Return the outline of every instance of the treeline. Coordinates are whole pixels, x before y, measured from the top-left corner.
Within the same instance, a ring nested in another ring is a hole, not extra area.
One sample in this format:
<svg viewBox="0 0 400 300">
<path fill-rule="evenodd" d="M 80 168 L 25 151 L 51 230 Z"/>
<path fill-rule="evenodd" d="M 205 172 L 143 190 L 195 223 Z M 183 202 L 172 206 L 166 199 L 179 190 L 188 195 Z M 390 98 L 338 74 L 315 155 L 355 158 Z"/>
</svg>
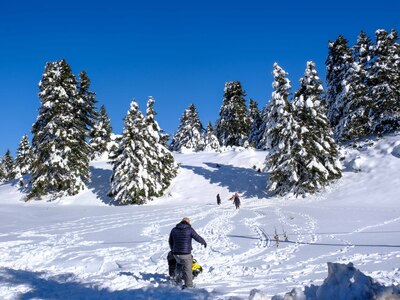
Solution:
<svg viewBox="0 0 400 300">
<path fill-rule="evenodd" d="M 32 128 L 32 148 L 26 135 L 21 140 L 15 161 L 8 150 L 0 164 L 0 180 L 10 180 L 31 173 L 28 188 L 28 199 L 46 196 L 57 197 L 65 195 L 74 195 L 83 190 L 90 176 L 89 161 L 109 152 L 113 170 L 109 195 L 120 203 L 129 204 L 133 203 L 142 204 L 154 197 L 161 196 L 177 173 L 177 167 L 170 151 L 219 151 L 236 146 L 266 150 L 265 167 L 264 171 L 270 173 L 266 188 L 270 193 L 282 195 L 290 193 L 302 195 L 319 191 L 331 182 L 341 177 L 341 168 L 338 157 L 338 143 L 361 138 L 373 134 L 380 135 L 398 130 L 400 126 L 400 49 L 397 31 L 377 30 L 374 43 L 363 31 L 358 37 L 357 43 L 350 47 L 347 40 L 342 36 L 329 43 L 329 51 L 326 63 L 326 92 L 313 62 L 308 62 L 298 90 L 293 93 L 286 73 L 276 62 L 273 67 L 273 92 L 268 103 L 260 110 L 256 101 L 250 99 L 248 108 L 245 92 L 239 80 L 225 83 L 224 95 L 218 118 L 214 125 L 209 121 L 205 129 L 193 103 L 182 114 L 178 128 L 168 146 L 169 136 L 163 132 L 155 120 L 154 99 L 148 98 L 146 115 L 141 114 L 136 100 L 132 102 L 125 120 L 122 137 L 112 141 L 112 129 L 104 105 L 98 112 L 94 92 L 90 90 L 90 81 L 85 71 L 80 72 L 78 79 L 72 74 L 70 66 L 63 60 L 47 64 L 39 85 L 39 96 L 41 103 L 38 117 Z"/>
<path fill-rule="evenodd" d="M 161 195 L 177 172 L 177 167 L 166 145 L 168 138 L 162 131 L 155 120 L 154 100 L 150 97 L 145 118 L 138 109 L 137 103 L 133 101 L 126 117 L 122 137 L 112 142 L 112 128 L 104 105 L 97 111 L 95 94 L 90 88 L 90 80 L 85 71 L 80 72 L 77 80 L 65 60 L 47 63 L 39 87 L 39 97 L 41 104 L 37 118 L 32 128 L 32 146 L 30 146 L 27 136 L 23 135 L 15 162 L 8 150 L 0 166 L 0 175 L 2 180 L 11 180 L 30 173 L 29 184 L 20 181 L 27 191 L 27 199 L 40 199 L 45 196 L 52 199 L 68 195 L 75 195 L 85 189 L 90 177 L 89 161 L 110 152 L 113 169 L 109 195 L 122 204 L 141 204 L 157 196 Z"/>
<path fill-rule="evenodd" d="M 376 30 L 375 43 L 362 31 L 358 37 L 357 43 L 350 47 L 347 40 L 342 36 L 329 43 L 329 52 L 326 62 L 327 74 L 326 81 L 327 89 L 325 93 L 313 62 L 308 62 L 299 90 L 292 93 L 290 81 L 286 78 L 286 72 L 275 63 L 273 70 L 274 79 L 272 96 L 267 105 L 260 110 L 257 102 L 251 99 L 247 108 L 244 90 L 239 82 L 229 82 L 225 84 L 224 96 L 218 118 L 214 126 L 209 122 L 205 130 L 193 103 L 182 115 L 179 127 L 172 140 L 171 150 L 178 151 L 189 149 L 193 151 L 214 150 L 234 146 L 252 147 L 258 149 L 268 150 L 265 163 L 265 171 L 271 173 L 267 188 L 274 193 L 285 194 L 291 192 L 298 194 L 312 193 L 319 190 L 333 180 L 341 177 L 340 166 L 337 160 L 339 142 L 357 139 L 372 134 L 380 135 L 398 130 L 400 126 L 400 50 L 397 31 Z"/>
</svg>

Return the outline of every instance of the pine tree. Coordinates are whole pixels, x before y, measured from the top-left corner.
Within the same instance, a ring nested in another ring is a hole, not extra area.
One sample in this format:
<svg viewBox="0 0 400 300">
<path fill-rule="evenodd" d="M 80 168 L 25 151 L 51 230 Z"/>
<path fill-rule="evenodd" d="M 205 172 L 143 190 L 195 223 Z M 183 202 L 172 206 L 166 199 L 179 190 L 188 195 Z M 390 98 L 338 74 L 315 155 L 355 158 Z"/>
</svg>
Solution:
<svg viewBox="0 0 400 300">
<path fill-rule="evenodd" d="M 5 172 L 3 164 L 1 159 L 0 164 L 0 182 L 4 182 L 5 180 Z"/>
<path fill-rule="evenodd" d="M 353 62 L 353 58 L 351 50 L 347 45 L 347 40 L 341 34 L 335 41 L 329 43 L 329 52 L 326 64 L 327 73 L 326 78 L 327 89 L 326 98 L 328 110 L 327 115 L 333 129 L 336 137 L 337 133 L 335 129 L 343 117 L 343 112 L 346 102 L 346 88 L 345 75 Z"/>
<path fill-rule="evenodd" d="M 256 148 L 259 143 L 260 135 L 260 130 L 262 123 L 262 118 L 258 107 L 258 103 L 250 98 L 248 116 L 250 127 L 249 135 L 248 139 L 250 146 Z"/>
<path fill-rule="evenodd" d="M 89 178 L 89 169 L 87 156 L 88 150 L 85 135 L 82 131 L 82 121 L 80 111 L 80 103 L 76 97 L 77 91 L 77 82 L 69 66 L 64 59 L 59 61 L 47 63 L 42 79 L 39 85 L 39 96 L 41 103 L 38 117 L 32 128 L 33 137 L 32 144 L 34 159 L 32 166 L 32 189 L 27 198 L 37 197 L 39 198 L 43 195 L 51 194 L 56 197 L 64 194 L 71 195 L 76 194 L 85 187 L 84 182 Z"/>
<path fill-rule="evenodd" d="M 362 64 L 354 61 L 349 67 L 345 73 L 343 82 L 345 83 L 346 88 L 342 116 L 335 128 L 335 134 L 338 140 L 351 140 L 368 135 L 371 131 L 371 127 L 370 112 L 372 108 L 372 102 L 366 80 L 366 72 Z"/>
<path fill-rule="evenodd" d="M 257 138 L 258 142 L 256 146 L 257 149 L 267 150 L 267 134 L 266 136 L 267 131 L 267 127 L 268 119 L 267 120 L 268 112 L 268 104 L 265 106 L 264 106 L 260 113 L 261 120 L 261 124 L 260 124 L 258 136 Z"/>
<path fill-rule="evenodd" d="M 204 141 L 205 139 L 205 146 L 204 150 L 207 151 L 218 151 L 220 150 L 220 146 L 219 142 L 217 138 L 214 134 L 214 130 L 212 126 L 211 122 L 209 122 L 206 129 L 205 136 Z"/>
<path fill-rule="evenodd" d="M 244 146 L 246 145 L 250 127 L 247 115 L 246 101 L 244 97 L 246 96 L 239 81 L 225 82 L 224 96 L 223 103 L 220 110 L 218 119 L 215 127 L 215 131 L 221 146 Z"/>
<path fill-rule="evenodd" d="M 124 128 L 123 133 L 116 156 L 112 161 L 113 167 L 113 174 L 111 178 L 111 188 L 109 194 L 112 197 L 118 202 L 122 204 L 143 204 L 152 196 L 149 191 L 149 186 L 152 186 L 151 175 L 148 171 L 148 158 L 147 153 L 149 146 L 146 140 L 146 127 L 143 116 L 139 109 L 138 105 L 134 99 L 131 104 L 124 122 Z"/>
<path fill-rule="evenodd" d="M 272 97 L 269 102 L 266 111 L 266 120 L 264 138 L 269 151 L 266 157 L 265 162 L 266 168 L 270 175 L 267 187 L 268 191 L 278 194 L 283 195 L 290 192 L 297 179 L 295 173 L 295 163 L 291 155 L 291 149 L 296 139 L 295 133 L 298 127 L 292 115 L 288 99 L 291 87 L 290 81 L 286 78 L 287 74 L 276 62 L 273 67 L 273 75 L 274 77 Z"/>
<path fill-rule="evenodd" d="M 10 151 L 11 150 L 7 150 L 3 158 L 2 159 L 2 163 L 1 161 L 3 171 L 4 173 L 3 177 L 5 181 L 9 181 L 10 180 L 15 179 L 16 176 L 15 163 Z"/>
<path fill-rule="evenodd" d="M 163 192 L 169 185 L 172 178 L 176 176 L 177 169 L 171 154 L 161 141 L 159 133 L 160 129 L 157 123 L 154 119 L 155 112 L 153 108 L 154 101 L 151 97 L 148 102 L 147 113 L 145 118 L 140 111 L 137 102 L 133 101 L 125 119 L 124 130 L 117 154 L 113 161 L 113 174 L 111 180 L 111 189 L 109 195 L 122 204 L 143 204 L 155 197 L 161 196 Z"/>
<path fill-rule="evenodd" d="M 365 71 L 368 72 L 371 65 L 372 60 L 374 56 L 373 49 L 373 44 L 371 40 L 364 31 L 361 31 L 358 37 L 356 45 L 355 44 L 353 48 L 354 56 L 354 61 L 360 64 Z"/>
<path fill-rule="evenodd" d="M 27 136 L 25 133 L 22 138 L 19 144 L 19 147 L 17 151 L 17 155 L 15 163 L 16 163 L 16 167 L 18 170 L 19 175 L 24 175 L 29 173 L 32 165 L 33 159 L 33 155 L 32 150 Z"/>
<path fill-rule="evenodd" d="M 154 196 L 162 196 L 165 190 L 170 186 L 172 179 L 176 177 L 178 168 L 171 153 L 168 149 L 166 142 L 168 137 L 160 127 L 155 119 L 156 113 L 153 106 L 155 102 L 153 98 L 149 97 L 147 104 L 145 122 L 149 138 L 148 137 L 148 142 L 152 151 L 152 154 L 149 150 L 149 157 L 152 157 L 150 171 L 152 172 L 153 176 L 156 180 L 156 184 L 153 192 Z"/>
<path fill-rule="evenodd" d="M 204 149 L 204 141 L 203 134 L 204 130 L 201 122 L 198 115 L 196 108 L 194 104 L 190 104 L 188 108 L 184 112 L 180 120 L 180 124 L 176 133 L 175 133 L 172 141 L 170 147 L 172 151 L 180 151 L 183 149 L 190 149 L 194 151 L 200 151 Z"/>
<path fill-rule="evenodd" d="M 86 71 L 81 71 L 79 74 L 79 80 L 77 88 L 77 104 L 79 111 L 77 114 L 79 114 L 81 119 L 83 123 L 86 128 L 84 130 L 87 136 L 89 136 L 89 134 L 92 130 L 92 128 L 97 118 L 96 105 L 97 101 L 95 97 L 96 93 L 91 91 L 90 92 L 91 81 L 87 75 Z"/>
<path fill-rule="evenodd" d="M 104 105 L 102 105 L 99 112 L 98 117 L 97 117 L 90 135 L 90 146 L 92 150 L 91 158 L 93 159 L 100 156 L 108 150 L 108 145 L 111 141 L 112 128 L 110 122 L 109 118 Z"/>
<path fill-rule="evenodd" d="M 376 30 L 376 42 L 375 51 L 376 57 L 372 64 L 370 74 L 370 78 L 372 86 L 371 94 L 374 101 L 373 118 L 373 132 L 377 134 L 381 134 L 394 131 L 400 127 L 400 48 L 397 42 L 398 34 L 394 29 L 389 35 L 386 30 Z"/>
<path fill-rule="evenodd" d="M 338 159 L 338 148 L 333 138 L 333 134 L 327 118 L 322 83 L 318 75 L 313 62 L 307 62 L 307 67 L 301 82 L 300 89 L 296 92 L 293 104 L 295 120 L 302 126 L 298 133 L 297 145 L 294 150 L 294 154 L 296 163 L 296 173 L 297 181 L 293 189 L 294 195 L 302 194 L 313 193 L 319 190 L 333 180 L 341 177 L 341 171 Z"/>
<path fill-rule="evenodd" d="M 370 114 L 372 110 L 371 87 L 371 83 L 369 79 L 369 74 L 373 57 L 373 47 L 372 42 L 365 32 L 362 30 L 358 37 L 356 45 L 353 48 L 353 62 L 348 67 L 345 73 L 343 82 L 346 88 L 346 99 L 343 111 L 343 115 L 335 129 L 335 131 L 339 140 L 349 140 L 365 136 L 371 132 L 371 118 Z"/>
</svg>

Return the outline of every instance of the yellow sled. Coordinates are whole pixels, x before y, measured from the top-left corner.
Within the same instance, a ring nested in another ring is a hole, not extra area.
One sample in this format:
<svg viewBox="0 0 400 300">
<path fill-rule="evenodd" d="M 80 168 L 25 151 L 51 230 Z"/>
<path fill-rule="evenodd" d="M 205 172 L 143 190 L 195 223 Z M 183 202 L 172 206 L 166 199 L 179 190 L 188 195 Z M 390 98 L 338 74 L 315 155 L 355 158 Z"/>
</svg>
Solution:
<svg viewBox="0 0 400 300">
<path fill-rule="evenodd" d="M 192 268 L 193 277 L 197 277 L 203 270 L 201 266 L 198 264 L 196 259 L 193 259 Z"/>
</svg>

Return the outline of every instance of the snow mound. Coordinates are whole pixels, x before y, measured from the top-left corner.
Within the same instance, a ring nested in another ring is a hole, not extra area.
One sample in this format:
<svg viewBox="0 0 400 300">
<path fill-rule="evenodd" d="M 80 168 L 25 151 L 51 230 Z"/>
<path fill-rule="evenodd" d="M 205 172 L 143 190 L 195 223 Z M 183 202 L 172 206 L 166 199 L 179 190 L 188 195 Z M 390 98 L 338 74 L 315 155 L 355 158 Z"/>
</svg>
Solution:
<svg viewBox="0 0 400 300">
<path fill-rule="evenodd" d="M 347 264 L 331 263 L 328 262 L 328 277 L 326 278 L 321 286 L 312 285 L 305 288 L 304 292 L 298 289 L 294 289 L 283 297 L 279 296 L 274 296 L 271 300 L 357 300 L 375 299 L 382 300 L 400 300 L 400 287 L 392 285 L 387 287 L 380 284 L 354 267 L 352 263 Z"/>
</svg>

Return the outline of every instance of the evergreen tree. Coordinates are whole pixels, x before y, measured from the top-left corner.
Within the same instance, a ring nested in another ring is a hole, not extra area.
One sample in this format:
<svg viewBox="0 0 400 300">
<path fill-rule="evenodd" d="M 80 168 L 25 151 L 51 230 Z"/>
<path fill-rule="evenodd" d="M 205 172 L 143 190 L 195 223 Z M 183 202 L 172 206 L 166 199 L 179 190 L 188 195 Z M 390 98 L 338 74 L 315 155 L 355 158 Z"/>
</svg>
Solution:
<svg viewBox="0 0 400 300">
<path fill-rule="evenodd" d="M 265 160 L 266 168 L 270 175 L 267 187 L 268 191 L 278 194 L 283 195 L 290 192 L 297 179 L 295 173 L 295 163 L 291 154 L 291 148 L 297 139 L 295 134 L 298 127 L 292 115 L 288 99 L 291 87 L 290 81 L 286 78 L 287 74 L 276 62 L 273 67 L 273 75 L 274 77 L 272 97 L 269 102 L 266 111 L 266 122 L 265 126 L 264 139 L 269 150 Z"/>
<path fill-rule="evenodd" d="M 163 192 L 169 185 L 172 178 L 176 176 L 177 169 L 171 154 L 165 146 L 160 141 L 160 129 L 154 118 L 155 113 L 153 109 L 154 100 L 151 97 L 148 102 L 147 114 L 145 119 L 140 111 L 136 101 L 132 102 L 125 120 L 124 129 L 117 154 L 113 161 L 113 174 L 111 180 L 111 189 L 109 195 L 122 204 L 143 204 L 155 197 L 161 196 Z"/>
<path fill-rule="evenodd" d="M 4 173 L 3 177 L 5 181 L 9 181 L 10 180 L 15 179 L 16 176 L 15 163 L 10 151 L 11 150 L 7 150 L 4 157 L 3 158 L 1 164 L 2 164 L 2 168 Z"/>
<path fill-rule="evenodd" d="M 294 194 L 300 194 L 313 193 L 319 190 L 333 180 L 341 177 L 341 171 L 338 159 L 338 148 L 333 138 L 333 134 L 326 115 L 326 109 L 324 103 L 324 99 L 322 83 L 318 75 L 313 62 L 308 62 L 304 77 L 299 81 L 301 82 L 300 89 L 296 92 L 293 104 L 296 122 L 302 126 L 297 135 L 297 145 L 294 150 L 294 154 L 296 163 L 296 173 L 297 181 L 293 189 Z"/>
<path fill-rule="evenodd" d="M 354 61 L 360 64 L 363 69 L 364 69 L 367 73 L 371 65 L 372 60 L 374 56 L 373 49 L 373 44 L 371 40 L 364 31 L 361 31 L 358 37 L 356 45 L 355 44 L 353 48 L 354 56 Z"/>
<path fill-rule="evenodd" d="M 219 114 L 220 117 L 217 121 L 215 131 L 221 146 L 244 146 L 246 145 L 250 127 L 248 118 L 247 117 L 246 101 L 244 97 L 246 96 L 239 81 L 225 82 L 224 97 L 223 102 Z"/>
<path fill-rule="evenodd" d="M 79 74 L 79 80 L 77 88 L 77 101 L 76 101 L 78 110 L 77 115 L 79 114 L 82 121 L 84 127 L 83 131 L 85 132 L 88 138 L 90 132 L 91 132 L 97 117 L 96 105 L 97 101 L 95 97 L 95 92 L 90 91 L 91 81 L 87 75 L 86 71 L 81 71 Z"/>
<path fill-rule="evenodd" d="M 100 156 L 108 150 L 107 146 L 111 141 L 112 128 L 110 122 L 109 118 L 104 105 L 102 105 L 99 112 L 98 116 L 95 122 L 92 130 L 90 136 L 90 146 L 92 151 L 91 158 L 95 158 Z"/>
<path fill-rule="evenodd" d="M 171 153 L 168 149 L 166 142 L 168 137 L 160 127 L 155 119 L 156 113 L 153 107 L 155 102 L 153 98 L 149 97 L 147 104 L 145 123 L 147 127 L 148 141 L 152 152 L 149 151 L 149 156 L 151 159 L 151 166 L 150 170 L 156 180 L 153 192 L 154 196 L 162 196 L 165 190 L 170 186 L 172 179 L 176 177 L 178 168 Z"/>
<path fill-rule="evenodd" d="M 85 70 L 79 73 L 79 82 L 77 82 L 76 94 L 72 102 L 74 107 L 75 123 L 74 121 L 75 130 L 74 135 L 75 137 L 72 141 L 71 161 L 75 162 L 73 169 L 76 177 L 86 181 L 89 179 L 89 165 L 90 157 L 93 152 L 88 143 L 88 140 L 95 120 L 97 115 L 95 104 L 96 104 L 95 93 L 89 90 L 91 82 Z"/>
<path fill-rule="evenodd" d="M 326 62 L 327 75 L 326 76 L 327 89 L 326 98 L 328 109 L 327 115 L 331 125 L 334 130 L 343 117 L 343 111 L 346 104 L 346 87 L 345 76 L 353 62 L 353 58 L 351 50 L 347 45 L 347 40 L 341 34 L 336 41 L 329 43 L 329 53 Z M 337 136 L 337 132 L 335 130 L 335 136 Z"/>
<path fill-rule="evenodd" d="M 39 96 L 41 103 L 38 117 L 32 128 L 33 137 L 32 144 L 34 155 L 34 160 L 32 166 L 32 189 L 29 198 L 50 194 L 57 196 L 64 194 L 72 195 L 76 194 L 85 187 L 84 182 L 89 178 L 89 169 L 87 155 L 88 151 L 84 133 L 82 131 L 82 121 L 79 109 L 80 103 L 77 99 L 77 82 L 69 66 L 64 59 L 59 61 L 47 63 L 42 79 L 39 85 Z"/>
<path fill-rule="evenodd" d="M 25 133 L 22 138 L 19 144 L 19 147 L 17 151 L 16 164 L 16 169 L 17 167 L 19 175 L 24 175 L 29 173 L 30 171 L 33 159 L 33 155 L 32 150 L 27 136 Z"/>
<path fill-rule="evenodd" d="M 180 120 L 180 124 L 176 133 L 175 133 L 172 141 L 170 147 L 172 151 L 181 151 L 183 147 L 185 149 L 190 149 L 196 151 L 200 151 L 204 149 L 204 141 L 203 134 L 204 130 L 198 115 L 196 108 L 194 104 L 190 104 L 188 108 L 184 112 Z"/>
<path fill-rule="evenodd" d="M 370 78 L 372 86 L 371 94 L 374 101 L 373 118 L 373 129 L 374 133 L 381 134 L 394 131 L 400 127 L 400 48 L 397 42 L 398 34 L 394 29 L 389 35 L 386 30 L 376 30 L 376 42 L 375 51 L 376 57 L 371 67 Z"/>
<path fill-rule="evenodd" d="M 256 147 L 258 149 L 266 150 L 267 148 L 267 126 L 268 118 L 267 120 L 268 112 L 268 104 L 260 111 L 261 123 L 259 129 L 257 140 L 258 140 Z"/>
<path fill-rule="evenodd" d="M 111 178 L 111 188 L 109 194 L 112 197 L 118 202 L 122 204 L 144 204 L 151 196 L 148 186 L 152 186 L 152 178 L 148 171 L 148 158 L 147 153 L 149 146 L 146 140 L 146 127 L 143 116 L 139 109 L 138 105 L 134 99 L 131 104 L 124 122 L 124 128 L 123 133 L 116 156 L 112 161 L 113 167 L 113 174 Z"/>
<path fill-rule="evenodd" d="M 206 132 L 205 135 L 205 146 L 204 150 L 207 151 L 218 151 L 220 150 L 220 146 L 219 142 L 217 138 L 214 134 L 214 130 L 212 125 L 210 121 L 207 126 Z"/>
<path fill-rule="evenodd" d="M 5 172 L 4 167 L 1 159 L 0 164 L 0 182 L 6 181 L 5 180 Z"/>
<path fill-rule="evenodd" d="M 259 110 L 257 102 L 251 99 L 250 98 L 248 116 L 250 127 L 249 135 L 248 139 L 250 146 L 256 148 L 259 143 L 260 135 L 260 130 L 262 122 L 262 118 Z"/>
<path fill-rule="evenodd" d="M 361 63 L 357 62 L 353 62 L 348 68 L 343 81 L 346 86 L 342 117 L 335 128 L 335 134 L 338 140 L 350 140 L 368 135 L 371 131 L 371 127 L 370 112 L 372 108 L 372 102 L 366 80 L 366 71 Z"/>
</svg>

